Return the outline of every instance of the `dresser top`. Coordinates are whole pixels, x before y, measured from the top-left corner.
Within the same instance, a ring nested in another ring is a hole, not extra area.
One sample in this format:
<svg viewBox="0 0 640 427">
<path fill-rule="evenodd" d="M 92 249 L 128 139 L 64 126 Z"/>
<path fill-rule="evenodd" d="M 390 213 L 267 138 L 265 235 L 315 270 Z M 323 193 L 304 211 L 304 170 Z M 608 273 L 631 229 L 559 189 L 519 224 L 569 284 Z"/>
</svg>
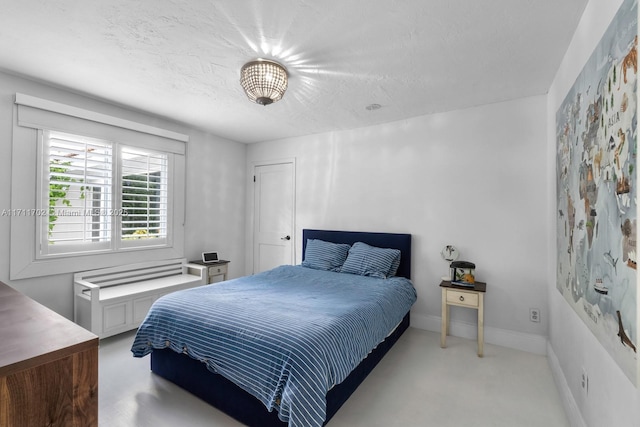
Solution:
<svg viewBox="0 0 640 427">
<path fill-rule="evenodd" d="M 74 353 L 98 346 L 98 337 L 64 317 L 19 292 L 0 281 L 0 377 L 4 376 L 67 356 Z"/>
</svg>

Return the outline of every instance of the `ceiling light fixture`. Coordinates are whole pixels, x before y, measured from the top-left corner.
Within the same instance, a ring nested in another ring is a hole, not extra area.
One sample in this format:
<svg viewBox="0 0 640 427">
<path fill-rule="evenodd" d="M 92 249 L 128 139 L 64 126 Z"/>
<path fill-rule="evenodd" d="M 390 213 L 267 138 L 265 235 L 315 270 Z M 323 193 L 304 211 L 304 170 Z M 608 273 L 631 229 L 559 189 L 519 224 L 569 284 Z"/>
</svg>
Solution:
<svg viewBox="0 0 640 427">
<path fill-rule="evenodd" d="M 251 101 L 264 106 L 280 100 L 283 96 L 288 86 L 288 74 L 286 69 L 280 64 L 274 61 L 262 59 L 257 59 L 244 65 L 241 70 L 240 82 L 247 96 Z"/>
</svg>

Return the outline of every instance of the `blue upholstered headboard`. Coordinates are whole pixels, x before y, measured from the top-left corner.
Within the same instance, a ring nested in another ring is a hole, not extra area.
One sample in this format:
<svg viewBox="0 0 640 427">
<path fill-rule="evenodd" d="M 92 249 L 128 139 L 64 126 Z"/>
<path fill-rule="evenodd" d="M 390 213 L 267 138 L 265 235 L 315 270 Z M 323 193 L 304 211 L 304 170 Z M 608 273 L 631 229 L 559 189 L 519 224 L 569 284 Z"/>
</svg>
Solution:
<svg viewBox="0 0 640 427">
<path fill-rule="evenodd" d="M 401 261 L 396 275 L 410 279 L 411 273 L 411 234 L 389 233 L 340 231 L 330 230 L 303 229 L 303 241 L 302 256 L 303 260 L 308 239 L 318 239 L 335 243 L 343 243 L 352 244 L 356 242 L 362 242 L 377 247 L 399 249 L 401 252 Z"/>
</svg>

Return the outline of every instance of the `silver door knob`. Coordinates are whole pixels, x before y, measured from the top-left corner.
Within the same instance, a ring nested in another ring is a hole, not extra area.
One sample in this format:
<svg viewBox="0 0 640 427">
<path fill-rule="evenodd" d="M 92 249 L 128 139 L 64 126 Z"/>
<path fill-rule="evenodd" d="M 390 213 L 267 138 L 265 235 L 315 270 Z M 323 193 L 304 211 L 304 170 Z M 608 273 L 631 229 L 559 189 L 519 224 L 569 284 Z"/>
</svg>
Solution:
<svg viewBox="0 0 640 427">
<path fill-rule="evenodd" d="M 292 238 L 288 235 L 286 236 L 281 238 L 281 240 L 285 240 L 288 241 Z"/>
</svg>

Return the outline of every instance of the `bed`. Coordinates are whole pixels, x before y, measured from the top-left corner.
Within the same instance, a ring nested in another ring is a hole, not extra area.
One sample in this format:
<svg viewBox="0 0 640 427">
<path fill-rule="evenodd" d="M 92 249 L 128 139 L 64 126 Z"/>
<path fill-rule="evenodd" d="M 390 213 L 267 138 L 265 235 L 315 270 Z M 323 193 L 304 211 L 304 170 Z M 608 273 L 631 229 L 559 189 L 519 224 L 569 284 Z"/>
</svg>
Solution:
<svg viewBox="0 0 640 427">
<path fill-rule="evenodd" d="M 303 263 L 299 266 L 284 266 L 251 276 L 171 294 L 158 300 L 139 329 L 132 347 L 133 356 L 141 357 L 151 353 L 151 371 L 178 385 L 249 426 L 320 426 L 326 424 L 408 327 L 410 307 L 416 299 L 415 290 L 409 281 L 411 268 L 411 234 L 349 232 L 305 229 L 303 233 Z M 362 250 L 384 258 L 383 266 L 363 263 Z M 337 247 L 341 253 L 348 250 L 340 262 L 333 258 Z M 365 269 L 355 273 L 348 268 Z M 332 250 L 327 261 L 327 246 Z"/>
</svg>

